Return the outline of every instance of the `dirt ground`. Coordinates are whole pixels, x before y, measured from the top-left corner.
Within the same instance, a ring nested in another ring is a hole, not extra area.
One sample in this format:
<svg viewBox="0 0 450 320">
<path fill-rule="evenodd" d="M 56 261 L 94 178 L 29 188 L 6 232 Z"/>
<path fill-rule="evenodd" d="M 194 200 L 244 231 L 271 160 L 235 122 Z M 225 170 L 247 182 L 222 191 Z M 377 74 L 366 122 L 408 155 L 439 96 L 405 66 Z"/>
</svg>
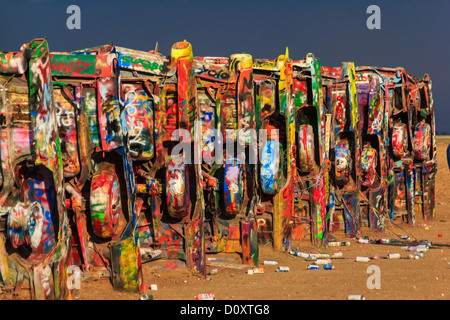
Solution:
<svg viewBox="0 0 450 320">
<path fill-rule="evenodd" d="M 332 259 L 335 270 L 308 270 L 309 261 L 284 252 L 276 252 L 269 246 L 260 248 L 260 267 L 264 267 L 264 274 L 247 274 L 249 266 L 242 265 L 239 255 L 227 254 L 207 256 L 208 272 L 216 268 L 217 274 L 211 274 L 204 278 L 192 274 L 182 262 L 160 260 L 143 264 L 144 284 L 149 288 L 142 293 L 153 295 L 153 300 L 194 300 L 197 295 L 204 293 L 213 293 L 216 300 L 347 300 L 349 295 L 363 295 L 366 300 L 450 300 L 450 221 L 448 216 L 450 211 L 450 174 L 446 158 L 446 149 L 450 141 L 450 136 L 441 136 L 437 138 L 438 171 L 436 181 L 436 219 L 432 221 L 424 221 L 421 215 L 416 215 L 416 222 L 414 226 L 409 226 L 398 220 L 383 233 L 371 232 L 367 228 L 363 230 L 364 235 L 372 239 L 382 238 L 399 239 L 394 233 L 411 236 L 419 240 L 427 240 L 434 244 L 420 259 L 405 259 L 409 252 L 400 246 L 375 244 L 360 244 L 350 238 L 350 246 L 317 248 L 306 242 L 293 243 L 293 247 L 302 252 L 315 253 L 342 253 L 342 259 Z M 114 291 L 108 278 L 94 279 L 90 278 L 81 282 L 81 289 L 75 292 L 74 300 L 139 300 L 142 294 L 137 294 Z M 368 278 L 376 274 L 368 268 L 375 265 L 379 267 L 378 272 L 381 282 L 380 288 L 368 288 Z M 367 262 L 356 262 L 355 257 L 360 256 L 371 257 L 378 255 L 380 259 Z M 399 253 L 403 259 L 382 259 L 392 253 Z M 263 265 L 265 259 L 276 260 L 279 265 Z M 276 272 L 277 266 L 289 267 L 289 272 Z M 158 290 L 150 290 L 151 285 L 156 285 Z"/>
</svg>

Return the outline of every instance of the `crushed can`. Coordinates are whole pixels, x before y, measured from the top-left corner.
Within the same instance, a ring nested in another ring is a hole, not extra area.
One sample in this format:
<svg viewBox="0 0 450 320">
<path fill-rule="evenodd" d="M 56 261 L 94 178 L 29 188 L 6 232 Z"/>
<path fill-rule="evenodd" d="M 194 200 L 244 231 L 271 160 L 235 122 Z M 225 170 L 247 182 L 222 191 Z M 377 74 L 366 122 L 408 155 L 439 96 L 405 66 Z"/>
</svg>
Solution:
<svg viewBox="0 0 450 320">
<path fill-rule="evenodd" d="M 309 270 L 319 270 L 319 266 L 317 265 L 308 265 L 307 268 Z"/>
<path fill-rule="evenodd" d="M 335 268 L 335 266 L 331 264 L 327 264 L 323 265 L 323 268 L 326 270 L 334 270 Z"/>
</svg>

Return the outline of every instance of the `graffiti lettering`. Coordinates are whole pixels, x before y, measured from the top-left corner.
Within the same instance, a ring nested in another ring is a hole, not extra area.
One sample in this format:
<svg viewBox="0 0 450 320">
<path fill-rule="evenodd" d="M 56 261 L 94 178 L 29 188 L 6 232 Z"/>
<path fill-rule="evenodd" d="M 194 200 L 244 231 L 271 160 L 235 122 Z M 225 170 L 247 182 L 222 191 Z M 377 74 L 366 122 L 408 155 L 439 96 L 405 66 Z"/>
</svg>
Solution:
<svg viewBox="0 0 450 320">
<path fill-rule="evenodd" d="M 162 71 L 162 65 L 157 63 L 158 62 L 152 62 L 144 59 L 136 58 L 136 59 L 131 56 L 122 56 L 121 59 L 121 63 L 127 64 L 140 65 L 146 69 L 153 71 L 157 70 Z"/>
</svg>

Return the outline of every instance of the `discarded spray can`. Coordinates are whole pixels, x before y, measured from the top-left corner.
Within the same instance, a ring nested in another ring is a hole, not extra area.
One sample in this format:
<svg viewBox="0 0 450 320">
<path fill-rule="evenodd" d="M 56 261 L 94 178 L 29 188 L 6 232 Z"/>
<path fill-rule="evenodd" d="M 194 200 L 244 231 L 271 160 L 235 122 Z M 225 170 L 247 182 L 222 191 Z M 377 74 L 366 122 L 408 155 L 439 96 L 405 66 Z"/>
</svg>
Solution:
<svg viewBox="0 0 450 320">
<path fill-rule="evenodd" d="M 348 246 L 350 245 L 350 241 L 346 240 L 348 241 L 336 242 L 330 242 L 326 245 L 331 247 L 342 246 Z"/>
<path fill-rule="evenodd" d="M 140 299 L 141 300 L 153 300 L 153 295 L 149 294 L 145 294 L 141 296 Z"/>
<path fill-rule="evenodd" d="M 323 265 L 331 263 L 331 260 L 329 259 L 319 259 L 315 261 L 315 264 L 318 265 Z"/>
<path fill-rule="evenodd" d="M 398 253 L 394 253 L 392 254 L 388 254 L 388 258 L 391 259 L 398 259 L 402 256 Z"/>
<path fill-rule="evenodd" d="M 392 241 L 389 239 L 376 239 L 376 243 L 389 243 Z"/>
<path fill-rule="evenodd" d="M 290 270 L 289 267 L 283 267 L 279 266 L 278 268 L 277 266 L 277 272 L 288 272 Z"/>
<path fill-rule="evenodd" d="M 327 264 L 323 265 L 323 268 L 326 270 L 334 270 L 335 268 L 335 266 L 331 264 Z"/>
<path fill-rule="evenodd" d="M 342 257 L 343 256 L 342 252 L 339 252 L 335 253 L 331 256 L 334 258 L 338 257 Z"/>
<path fill-rule="evenodd" d="M 254 274 L 260 274 L 264 273 L 264 268 L 255 268 L 257 267 L 251 269 Z"/>
<path fill-rule="evenodd" d="M 308 265 L 307 268 L 309 270 L 319 270 L 319 266 L 317 265 Z"/>
<path fill-rule="evenodd" d="M 348 300 L 365 300 L 364 296 L 362 295 L 349 295 L 348 298 Z"/>
<path fill-rule="evenodd" d="M 331 256 L 327 253 L 319 253 L 315 255 L 317 259 L 318 258 L 328 258 Z"/>
<path fill-rule="evenodd" d="M 311 254 L 306 258 L 306 261 L 313 261 L 317 260 L 316 256 Z"/>
<path fill-rule="evenodd" d="M 298 257 L 306 258 L 310 255 L 307 253 L 300 252 L 296 250 L 293 251 L 290 251 L 290 254 L 294 255 Z"/>
<path fill-rule="evenodd" d="M 419 245 L 416 250 L 418 252 L 428 252 L 429 249 L 427 245 Z"/>
<path fill-rule="evenodd" d="M 279 263 L 275 260 L 264 260 L 264 264 L 267 265 L 275 265 Z"/>
<path fill-rule="evenodd" d="M 368 244 L 370 243 L 370 239 L 368 239 L 358 238 L 358 243 L 363 244 Z"/>
<path fill-rule="evenodd" d="M 409 236 L 405 235 L 401 236 L 401 239 L 404 240 L 408 240 L 411 238 Z"/>
<path fill-rule="evenodd" d="M 369 262 L 370 260 L 370 258 L 368 257 L 356 257 L 356 261 L 359 262 Z"/>
<path fill-rule="evenodd" d="M 215 300 L 215 296 L 214 293 L 202 293 L 204 294 L 200 294 L 195 297 L 195 300 Z"/>
<path fill-rule="evenodd" d="M 308 258 L 310 255 L 311 254 L 300 252 L 299 252 L 295 255 L 302 258 Z"/>
</svg>

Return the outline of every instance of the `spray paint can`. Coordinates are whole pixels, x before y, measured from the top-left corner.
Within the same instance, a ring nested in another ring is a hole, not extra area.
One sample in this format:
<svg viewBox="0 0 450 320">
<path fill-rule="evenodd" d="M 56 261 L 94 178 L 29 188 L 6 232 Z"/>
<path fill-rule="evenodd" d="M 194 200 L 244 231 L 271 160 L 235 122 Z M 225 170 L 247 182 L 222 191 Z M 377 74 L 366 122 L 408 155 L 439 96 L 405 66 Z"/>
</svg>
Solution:
<svg viewBox="0 0 450 320">
<path fill-rule="evenodd" d="M 290 270 L 289 267 L 283 267 L 279 266 L 278 268 L 277 266 L 277 272 L 288 272 Z"/>
<path fill-rule="evenodd" d="M 331 264 L 327 264 L 323 265 L 323 268 L 326 270 L 334 270 L 335 268 L 335 266 Z"/>
<path fill-rule="evenodd" d="M 348 300 L 365 300 L 364 296 L 362 295 L 349 295 L 348 298 Z"/>
<path fill-rule="evenodd" d="M 356 257 L 356 261 L 359 262 L 369 262 L 370 260 L 370 258 L 368 257 Z"/>
<path fill-rule="evenodd" d="M 298 257 L 306 258 L 310 255 L 307 253 L 300 252 L 297 250 L 293 250 L 295 251 L 290 251 L 290 254 L 294 255 Z"/>
<path fill-rule="evenodd" d="M 312 255 L 308 255 L 308 258 L 307 256 L 306 261 L 313 261 L 317 260 L 316 256 L 311 254 Z"/>
<path fill-rule="evenodd" d="M 329 259 L 319 259 L 315 261 L 315 264 L 318 265 L 323 265 L 331 263 L 331 260 Z"/>
<path fill-rule="evenodd" d="M 394 253 L 392 254 L 388 254 L 388 258 L 391 259 L 398 259 L 402 256 L 398 253 Z"/>
<path fill-rule="evenodd" d="M 257 267 L 250 269 L 254 271 L 252 272 L 255 274 L 260 274 L 264 273 L 264 268 L 255 268 Z"/>
<path fill-rule="evenodd" d="M 339 252 L 335 253 L 331 256 L 334 258 L 338 257 L 342 257 L 343 256 L 342 252 Z"/>
<path fill-rule="evenodd" d="M 299 251 L 296 255 L 299 257 L 304 258 L 308 258 L 310 255 L 311 254 L 300 252 Z"/>
<path fill-rule="evenodd" d="M 267 265 L 275 265 L 279 263 L 275 260 L 264 260 L 264 264 Z"/>
<path fill-rule="evenodd" d="M 429 249 L 427 245 L 419 245 L 416 250 L 418 252 L 428 252 Z"/>
<path fill-rule="evenodd" d="M 319 253 L 315 255 L 317 259 L 318 258 L 328 258 L 331 256 L 327 253 Z"/>
<path fill-rule="evenodd" d="M 308 265 L 307 268 L 309 270 L 319 270 L 319 266 L 317 265 Z"/>
<path fill-rule="evenodd" d="M 331 247 L 342 246 L 348 246 L 350 245 L 350 241 L 346 240 L 348 241 L 336 242 L 330 242 L 326 245 Z"/>
<path fill-rule="evenodd" d="M 215 296 L 214 293 L 202 293 L 204 294 L 200 294 L 195 297 L 195 300 L 215 300 Z"/>
</svg>

